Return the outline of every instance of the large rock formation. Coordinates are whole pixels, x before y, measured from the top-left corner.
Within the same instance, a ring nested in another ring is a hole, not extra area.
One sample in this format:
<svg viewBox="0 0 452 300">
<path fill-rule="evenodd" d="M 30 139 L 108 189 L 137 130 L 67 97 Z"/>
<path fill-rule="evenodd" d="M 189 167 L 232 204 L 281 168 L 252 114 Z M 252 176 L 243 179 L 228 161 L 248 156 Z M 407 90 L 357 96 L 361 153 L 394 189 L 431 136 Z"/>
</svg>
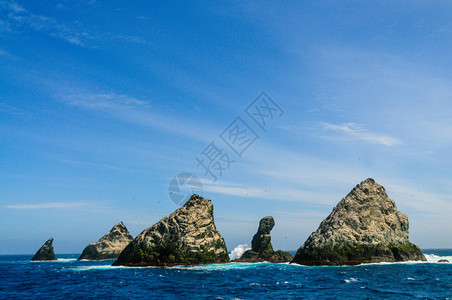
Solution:
<svg viewBox="0 0 452 300">
<path fill-rule="evenodd" d="M 271 237 L 270 232 L 275 224 L 273 217 L 268 216 L 261 219 L 259 223 L 259 227 L 257 233 L 253 236 L 252 243 L 252 249 L 245 252 L 240 259 L 235 260 L 237 261 L 244 262 L 256 262 L 261 261 L 280 262 L 284 262 L 291 261 L 293 257 L 287 252 L 279 250 L 275 252 L 271 243 Z"/>
<path fill-rule="evenodd" d="M 293 262 L 305 265 L 350 265 L 373 262 L 389 262 L 415 260 L 426 260 L 419 247 L 409 242 L 408 231 L 409 226 L 407 216 L 397 210 L 395 202 L 389 198 L 383 186 L 379 185 L 373 179 L 369 178 L 355 187 L 346 197 L 342 199 L 327 218 L 322 222 L 317 230 L 311 234 L 305 243 L 297 252 Z"/>
<path fill-rule="evenodd" d="M 36 253 L 31 260 L 32 261 L 46 261 L 57 260 L 57 259 L 54 253 L 54 249 L 52 245 L 53 242 L 53 238 L 50 238 L 50 239 L 46 241 Z"/>
<path fill-rule="evenodd" d="M 215 227 L 213 212 L 213 206 L 210 200 L 194 194 L 185 204 L 185 205 L 141 233 L 123 250 L 114 265 L 139 266 L 157 266 L 182 265 L 227 262 L 229 258 L 225 242 Z"/>
<path fill-rule="evenodd" d="M 86 246 L 81 255 L 78 259 L 95 260 L 116 259 L 125 247 L 133 240 L 133 236 L 129 233 L 123 222 L 117 224 L 107 233 L 96 242 L 95 243 L 91 243 L 87 246 Z"/>
</svg>

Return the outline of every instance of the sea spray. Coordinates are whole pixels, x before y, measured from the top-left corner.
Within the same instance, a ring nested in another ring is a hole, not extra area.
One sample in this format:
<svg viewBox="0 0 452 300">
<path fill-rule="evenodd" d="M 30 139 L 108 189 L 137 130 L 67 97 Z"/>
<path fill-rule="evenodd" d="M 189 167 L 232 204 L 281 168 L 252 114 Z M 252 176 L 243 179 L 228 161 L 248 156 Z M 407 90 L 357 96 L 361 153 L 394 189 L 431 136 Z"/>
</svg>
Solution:
<svg viewBox="0 0 452 300">
<path fill-rule="evenodd" d="M 229 255 L 231 261 L 232 260 L 241 258 L 244 252 L 251 249 L 248 244 L 240 244 L 233 249 Z"/>
</svg>

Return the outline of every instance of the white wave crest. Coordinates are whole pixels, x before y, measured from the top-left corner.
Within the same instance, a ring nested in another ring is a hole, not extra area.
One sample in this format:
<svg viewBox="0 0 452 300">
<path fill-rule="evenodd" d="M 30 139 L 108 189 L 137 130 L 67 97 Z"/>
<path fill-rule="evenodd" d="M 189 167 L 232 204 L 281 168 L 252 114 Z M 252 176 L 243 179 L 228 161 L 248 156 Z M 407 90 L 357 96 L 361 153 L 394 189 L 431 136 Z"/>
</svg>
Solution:
<svg viewBox="0 0 452 300">
<path fill-rule="evenodd" d="M 223 271 L 241 269 L 250 269 L 257 268 L 268 265 L 273 265 L 272 263 L 266 262 L 251 263 L 247 263 L 239 262 L 241 263 L 233 262 L 228 262 L 230 263 L 210 264 L 201 265 L 181 266 L 174 266 L 170 267 L 171 269 L 190 270 L 195 270 L 218 271 Z"/>
<path fill-rule="evenodd" d="M 128 269 L 135 268 L 139 269 L 148 268 L 156 268 L 154 267 L 136 267 L 122 266 L 102 265 L 92 265 L 90 266 L 80 266 L 72 268 L 67 269 L 67 270 L 72 271 L 82 271 L 99 270 L 103 270 L 122 269 Z"/>
<path fill-rule="evenodd" d="M 77 258 L 58 258 L 56 262 L 63 262 L 61 263 L 68 262 L 72 262 L 77 261 Z"/>
<path fill-rule="evenodd" d="M 379 265 L 384 265 L 403 264 L 418 264 L 435 263 L 444 264 L 442 263 L 448 264 L 452 264 L 452 256 L 441 256 L 433 254 L 429 254 L 423 253 L 426 259 L 426 261 L 410 261 L 390 262 L 386 262 L 368 263 L 364 263 L 356 265 L 358 267 L 362 266 Z M 310 268 L 311 267 L 332 267 L 330 266 L 310 266 L 302 265 L 295 263 L 291 263 L 290 265 Z M 441 260 L 446 260 L 449 262 L 438 262 Z M 348 265 L 343 265 L 346 266 L 350 266 Z"/>
<path fill-rule="evenodd" d="M 432 263 L 436 263 L 440 260 L 446 260 L 450 263 L 452 263 L 452 256 L 440 256 L 433 254 L 424 254 L 424 255 L 427 260 L 427 262 Z"/>
<path fill-rule="evenodd" d="M 230 254 L 229 253 L 230 260 L 232 260 L 236 259 L 241 258 L 245 251 L 252 249 L 246 244 L 240 244 L 232 250 Z"/>
<path fill-rule="evenodd" d="M 77 261 L 77 259 L 75 258 L 59 258 L 56 260 L 45 260 L 31 261 L 29 262 L 36 263 L 44 263 L 42 262 L 49 263 L 65 263 Z"/>
</svg>

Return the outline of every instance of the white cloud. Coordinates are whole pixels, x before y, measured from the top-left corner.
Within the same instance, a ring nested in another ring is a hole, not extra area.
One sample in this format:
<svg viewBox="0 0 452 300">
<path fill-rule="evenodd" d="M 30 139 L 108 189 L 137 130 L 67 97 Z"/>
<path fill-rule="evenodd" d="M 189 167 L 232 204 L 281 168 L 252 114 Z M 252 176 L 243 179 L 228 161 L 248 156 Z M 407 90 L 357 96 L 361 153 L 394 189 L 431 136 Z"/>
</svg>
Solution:
<svg viewBox="0 0 452 300">
<path fill-rule="evenodd" d="M 111 93 L 112 94 L 82 94 L 67 96 L 62 96 L 61 99 L 68 105 L 85 109 L 97 111 L 114 117 L 133 124 L 157 129 L 191 138 L 195 140 L 208 143 L 212 141 L 212 137 L 217 136 L 215 131 L 210 132 L 210 127 L 191 120 L 185 120 L 181 118 L 166 116 L 165 112 L 154 107 L 146 101 L 140 100 L 130 96 Z"/>
<path fill-rule="evenodd" d="M 127 224 L 130 224 L 143 226 L 147 228 L 148 227 L 152 226 L 153 224 L 152 222 L 139 220 L 127 220 L 123 221 Z"/>
<path fill-rule="evenodd" d="M 8 17 L 3 20 L 2 28 L 6 28 L 12 31 L 11 28 L 18 28 L 26 26 L 35 31 L 42 32 L 70 43 L 79 46 L 88 46 L 89 40 L 94 39 L 90 35 L 84 32 L 79 27 L 77 30 L 67 24 L 60 22 L 53 18 L 41 15 L 37 15 L 30 12 L 14 1 L 9 3 L 0 2 L 0 9 L 6 12 Z"/>
<path fill-rule="evenodd" d="M 136 99 L 136 98 L 126 95 L 110 94 L 91 94 L 73 95 L 66 97 L 68 105 L 74 106 L 93 109 L 97 109 L 101 110 L 103 109 L 120 108 L 150 108 L 151 106 L 148 102 Z"/>
<path fill-rule="evenodd" d="M 46 202 L 44 203 L 20 204 L 6 205 L 3 206 L 4 208 L 13 209 L 34 210 L 32 209 L 66 209 L 79 208 L 88 207 L 94 204 L 90 203 L 84 202 Z"/>
<path fill-rule="evenodd" d="M 12 2 L 8 4 L 8 6 L 12 12 L 17 13 L 21 13 L 26 12 L 26 10 L 18 4 L 14 2 Z"/>
<path fill-rule="evenodd" d="M 390 198 L 394 199 L 399 206 L 409 207 L 426 215 L 432 214 L 438 217 L 441 216 L 448 218 L 452 213 L 452 198 L 449 194 L 435 193 L 437 192 L 422 191 L 418 188 L 414 187 L 413 184 L 401 183 L 392 184 L 392 182 L 396 182 L 396 180 L 391 180 L 389 184 L 385 187 Z"/>
<path fill-rule="evenodd" d="M 385 145 L 386 146 L 391 146 L 398 145 L 404 143 L 400 139 L 392 137 L 388 135 L 372 132 L 354 123 L 346 123 L 338 124 L 322 123 L 323 127 L 327 130 L 339 132 L 343 134 L 343 137 L 348 139 L 364 141 L 369 143 Z"/>
<path fill-rule="evenodd" d="M 99 168 L 113 170 L 117 171 L 136 172 L 150 172 L 148 171 L 143 169 L 129 168 L 125 167 L 121 167 L 114 165 L 105 164 L 88 162 L 86 161 L 80 161 L 64 159 L 60 159 L 61 162 L 70 164 L 83 166 L 95 168 Z"/>
<path fill-rule="evenodd" d="M 215 193 L 232 196 L 253 198 L 262 199 L 266 199 L 278 201 L 303 202 L 303 203 L 324 204 L 329 204 L 335 199 L 332 194 L 326 192 L 320 193 L 312 191 L 308 191 L 301 188 L 299 189 L 289 188 L 281 186 L 257 186 L 245 185 L 237 183 L 219 181 L 215 182 L 208 180 L 203 180 L 203 192 Z"/>
<path fill-rule="evenodd" d="M 368 136 L 358 133 L 359 136 L 374 140 L 376 143 L 392 145 L 402 143 L 411 146 L 406 148 L 408 153 L 425 149 L 449 148 L 452 140 L 451 127 L 451 109 L 450 100 L 452 96 L 452 88 L 450 84 L 451 73 L 439 65 L 414 57 L 408 53 L 403 55 L 378 49 L 368 50 L 351 46 L 329 45 L 315 48 L 319 55 L 317 65 L 324 77 L 331 77 L 331 82 L 336 82 L 334 87 L 320 86 L 320 90 L 332 98 L 318 99 L 317 106 L 321 107 L 327 104 L 339 105 L 345 112 L 339 116 L 344 120 L 350 120 L 355 112 L 359 110 L 359 117 L 374 128 L 382 128 L 387 133 L 389 129 L 391 134 L 364 131 L 377 136 Z M 343 132 L 341 138 L 358 139 L 350 133 Z M 402 141 L 395 137 L 404 137 Z M 348 125 L 346 123 L 334 126 Z"/>
<path fill-rule="evenodd" d="M 23 113 L 18 110 L 18 109 L 12 106 L 5 103 L 0 102 L 0 113 L 2 112 L 7 113 L 13 115 L 19 115 Z"/>
<path fill-rule="evenodd" d="M 5 50 L 0 48 L 0 57 L 2 57 L 10 60 L 14 60 L 17 58 L 9 52 Z"/>
<path fill-rule="evenodd" d="M 97 41 L 102 41 L 115 40 L 136 43 L 146 43 L 146 41 L 136 36 L 116 35 L 106 32 L 88 33 L 84 28 L 81 23 L 77 22 L 70 24 L 61 22 L 54 18 L 42 15 L 34 14 L 15 2 L 6 3 L 2 1 L 0 3 L 0 12 L 5 10 L 7 17 L 0 21 L 0 30 L 7 32 L 21 31 L 22 27 L 27 27 L 32 30 L 37 32 L 41 32 L 48 35 L 65 41 L 71 44 L 82 47 L 94 47 L 98 45 Z"/>
</svg>

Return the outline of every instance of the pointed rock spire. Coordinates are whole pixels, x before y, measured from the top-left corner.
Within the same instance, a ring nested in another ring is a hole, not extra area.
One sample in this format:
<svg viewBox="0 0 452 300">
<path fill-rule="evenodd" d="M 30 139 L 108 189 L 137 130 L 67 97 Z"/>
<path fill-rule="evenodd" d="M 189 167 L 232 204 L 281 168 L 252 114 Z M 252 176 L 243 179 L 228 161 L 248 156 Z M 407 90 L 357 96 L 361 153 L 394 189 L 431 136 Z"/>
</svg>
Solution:
<svg viewBox="0 0 452 300">
<path fill-rule="evenodd" d="M 389 198 L 384 187 L 375 182 L 375 180 L 368 178 L 359 184 L 344 198 L 339 202 L 332 212 L 309 237 L 302 247 L 298 250 L 293 262 L 308 265 L 346 265 L 373 262 L 388 262 L 414 260 L 425 260 L 424 256 L 416 245 L 409 242 L 408 233 L 409 225 L 407 216 L 397 210 L 395 202 Z"/>
<path fill-rule="evenodd" d="M 113 227 L 110 231 L 103 236 L 95 243 L 91 243 L 87 246 L 85 248 L 82 253 L 78 259 L 94 260 L 113 259 L 117 258 L 123 249 L 133 240 L 133 236 L 129 233 L 122 221 Z"/>
<path fill-rule="evenodd" d="M 36 253 L 31 260 L 32 261 L 44 261 L 57 260 L 57 259 L 54 253 L 54 249 L 52 245 L 53 241 L 52 237 L 46 241 Z"/>
<path fill-rule="evenodd" d="M 229 261 L 226 245 L 220 234 L 217 230 L 214 221 L 213 210 L 213 206 L 210 200 L 194 194 L 185 204 L 185 205 L 142 232 L 123 250 L 118 259 L 113 265 L 142 266 L 147 266 L 154 265 L 158 266 L 175 265 L 182 265 L 225 262 Z"/>
</svg>

